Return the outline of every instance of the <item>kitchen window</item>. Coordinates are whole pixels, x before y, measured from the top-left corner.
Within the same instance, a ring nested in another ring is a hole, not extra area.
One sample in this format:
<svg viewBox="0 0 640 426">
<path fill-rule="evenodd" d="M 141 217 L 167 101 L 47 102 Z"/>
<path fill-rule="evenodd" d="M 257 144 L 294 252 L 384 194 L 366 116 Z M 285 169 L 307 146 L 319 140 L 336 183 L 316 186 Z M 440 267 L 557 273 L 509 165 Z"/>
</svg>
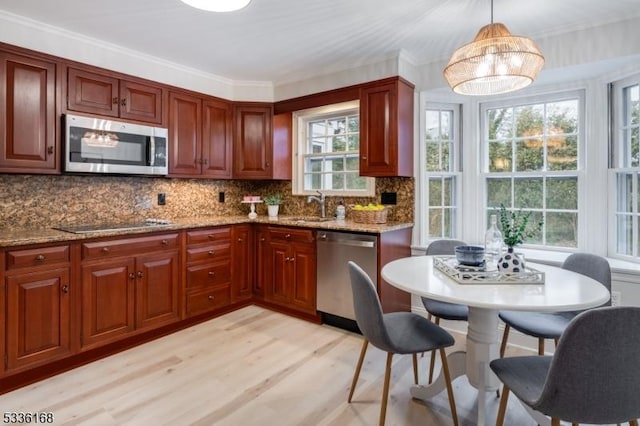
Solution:
<svg viewBox="0 0 640 426">
<path fill-rule="evenodd" d="M 613 209 L 612 221 L 609 228 L 609 235 L 613 236 L 610 246 L 610 251 L 620 256 L 638 259 L 640 255 L 640 106 L 640 75 L 612 83 L 612 121 L 613 125 L 611 150 L 612 156 L 610 175 L 610 183 L 611 193 L 616 195 L 612 203 Z"/>
<path fill-rule="evenodd" d="M 426 241 L 443 238 L 457 238 L 459 231 L 459 210 L 458 206 L 460 173 L 459 167 L 460 131 L 460 105 L 427 103 L 422 118 L 424 123 L 423 140 L 421 147 L 421 166 L 422 170 L 420 186 L 425 189 L 421 192 L 427 196 L 423 197 L 425 205 L 421 210 L 426 213 L 415 219 L 422 222 L 420 229 L 424 229 Z"/>
<path fill-rule="evenodd" d="M 315 194 L 318 190 L 327 195 L 350 196 L 374 196 L 375 178 L 361 177 L 359 173 L 360 125 L 359 116 L 359 101 L 355 101 L 295 112 L 294 117 L 294 130 L 297 140 L 294 158 L 293 191 L 296 195 Z"/>
<path fill-rule="evenodd" d="M 580 91 L 492 103 L 481 104 L 481 129 L 484 164 L 484 173 L 486 212 L 486 220 L 503 205 L 509 210 L 532 211 L 531 221 L 543 220 L 542 231 L 524 243 L 557 248 L 575 248 L 579 247 L 578 219 L 580 172 L 582 167 L 580 154 L 584 141 L 584 93 Z"/>
</svg>

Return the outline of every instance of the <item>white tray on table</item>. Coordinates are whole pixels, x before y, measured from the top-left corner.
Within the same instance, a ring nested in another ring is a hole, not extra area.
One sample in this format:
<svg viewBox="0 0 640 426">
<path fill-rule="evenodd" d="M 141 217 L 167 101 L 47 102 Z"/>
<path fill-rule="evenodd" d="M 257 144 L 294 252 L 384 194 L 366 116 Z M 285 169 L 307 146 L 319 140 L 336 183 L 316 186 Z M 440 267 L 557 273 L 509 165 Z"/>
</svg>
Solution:
<svg viewBox="0 0 640 426">
<path fill-rule="evenodd" d="M 459 264 L 455 256 L 437 256 L 433 258 L 433 266 L 460 284 L 544 284 L 545 280 L 545 273 L 526 266 L 524 272 L 512 273 L 501 272 L 498 270 L 485 270 L 484 266 L 475 267 Z"/>
</svg>

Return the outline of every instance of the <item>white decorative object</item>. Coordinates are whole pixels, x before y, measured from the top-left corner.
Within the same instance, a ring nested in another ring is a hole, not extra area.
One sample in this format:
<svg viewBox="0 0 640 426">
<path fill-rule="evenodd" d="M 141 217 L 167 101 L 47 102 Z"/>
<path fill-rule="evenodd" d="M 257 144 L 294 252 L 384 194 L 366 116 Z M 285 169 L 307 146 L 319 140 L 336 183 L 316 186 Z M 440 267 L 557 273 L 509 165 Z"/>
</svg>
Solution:
<svg viewBox="0 0 640 426">
<path fill-rule="evenodd" d="M 251 201 L 243 201 L 240 203 L 246 204 L 250 204 L 250 212 L 248 215 L 249 219 L 256 219 L 258 215 L 257 214 L 255 210 L 255 204 L 264 202 L 261 200 L 253 200 Z"/>
<path fill-rule="evenodd" d="M 277 205 L 269 205 L 267 206 L 268 214 L 269 219 L 277 219 L 279 210 L 279 205 L 275 204 Z"/>
<path fill-rule="evenodd" d="M 498 260 L 498 270 L 503 273 L 519 273 L 525 271 L 525 263 L 524 258 L 520 255 L 514 252 L 513 247 L 509 247 L 506 253 L 501 256 Z"/>
<path fill-rule="evenodd" d="M 494 270 L 487 270 L 483 267 L 472 267 L 459 264 L 454 256 L 439 256 L 433 258 L 433 266 L 437 269 L 443 272 L 452 279 L 461 284 L 545 284 L 545 273 L 532 268 L 526 268 L 521 272 L 505 272 Z"/>
</svg>

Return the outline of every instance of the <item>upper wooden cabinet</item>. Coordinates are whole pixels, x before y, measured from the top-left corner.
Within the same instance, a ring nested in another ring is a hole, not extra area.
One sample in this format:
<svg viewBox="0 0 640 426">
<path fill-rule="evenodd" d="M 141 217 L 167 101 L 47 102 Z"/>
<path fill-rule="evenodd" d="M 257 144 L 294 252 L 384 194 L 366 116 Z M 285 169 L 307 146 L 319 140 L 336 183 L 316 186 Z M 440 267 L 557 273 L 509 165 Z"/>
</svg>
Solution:
<svg viewBox="0 0 640 426">
<path fill-rule="evenodd" d="M 234 109 L 233 161 L 233 177 L 241 179 L 273 179 L 273 144 L 272 125 L 273 105 L 260 104 L 262 105 L 236 105 Z"/>
<path fill-rule="evenodd" d="M 204 98 L 180 92 L 171 92 L 169 96 L 169 118 L 170 150 L 169 173 L 174 176 L 204 177 L 211 178 L 231 178 L 231 143 L 232 121 L 232 108 L 230 103 L 212 98 Z"/>
<path fill-rule="evenodd" d="M 0 172 L 35 173 L 59 173 L 58 126 L 56 119 L 56 77 L 57 63 L 0 51 Z"/>
<path fill-rule="evenodd" d="M 121 79 L 110 75 L 96 73 L 69 67 L 67 73 L 67 109 L 87 113 L 147 122 L 157 124 L 163 124 L 163 103 L 164 89 L 160 86 Z"/>
<path fill-rule="evenodd" d="M 360 175 L 378 177 L 403 176 L 409 177 L 413 176 L 413 118 L 414 90 L 413 86 L 399 78 L 394 78 L 363 86 L 360 91 Z"/>
</svg>

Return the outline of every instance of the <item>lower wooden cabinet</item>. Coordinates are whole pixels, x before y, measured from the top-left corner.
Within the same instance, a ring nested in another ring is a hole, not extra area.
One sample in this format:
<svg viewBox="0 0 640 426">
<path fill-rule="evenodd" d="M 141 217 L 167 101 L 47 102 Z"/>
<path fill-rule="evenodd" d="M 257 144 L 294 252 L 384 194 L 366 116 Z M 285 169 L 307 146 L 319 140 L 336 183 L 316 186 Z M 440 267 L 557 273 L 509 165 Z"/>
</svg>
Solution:
<svg viewBox="0 0 640 426">
<path fill-rule="evenodd" d="M 44 364 L 65 356 L 71 353 L 71 297 L 69 253 L 68 246 L 59 246 L 52 249 L 46 248 L 12 250 L 6 253 L 7 269 L 4 281 L 6 288 L 6 353 L 5 362 L 7 370 L 17 370 Z"/>
<path fill-rule="evenodd" d="M 192 316 L 214 311 L 229 305 L 232 300 L 232 260 L 232 228 L 228 226 L 209 228 L 187 231 L 186 264 L 186 316 Z"/>
<path fill-rule="evenodd" d="M 269 264 L 265 269 L 267 277 L 264 281 L 264 300 L 288 308 L 300 311 L 309 314 L 316 314 L 316 249 L 315 232 L 311 230 L 281 227 L 270 227 L 268 236 L 269 246 L 268 260 Z"/>
<path fill-rule="evenodd" d="M 251 226 L 247 224 L 233 226 L 232 234 L 232 302 L 251 299 L 254 276 L 254 270 L 253 266 L 254 253 L 253 234 Z"/>
<path fill-rule="evenodd" d="M 82 316 L 81 347 L 87 349 L 123 338 L 131 333 L 151 329 L 180 320 L 180 267 L 177 234 L 170 234 L 82 244 L 85 257 L 81 268 L 82 290 Z M 149 254 L 135 255 L 139 247 L 144 247 Z"/>
</svg>

